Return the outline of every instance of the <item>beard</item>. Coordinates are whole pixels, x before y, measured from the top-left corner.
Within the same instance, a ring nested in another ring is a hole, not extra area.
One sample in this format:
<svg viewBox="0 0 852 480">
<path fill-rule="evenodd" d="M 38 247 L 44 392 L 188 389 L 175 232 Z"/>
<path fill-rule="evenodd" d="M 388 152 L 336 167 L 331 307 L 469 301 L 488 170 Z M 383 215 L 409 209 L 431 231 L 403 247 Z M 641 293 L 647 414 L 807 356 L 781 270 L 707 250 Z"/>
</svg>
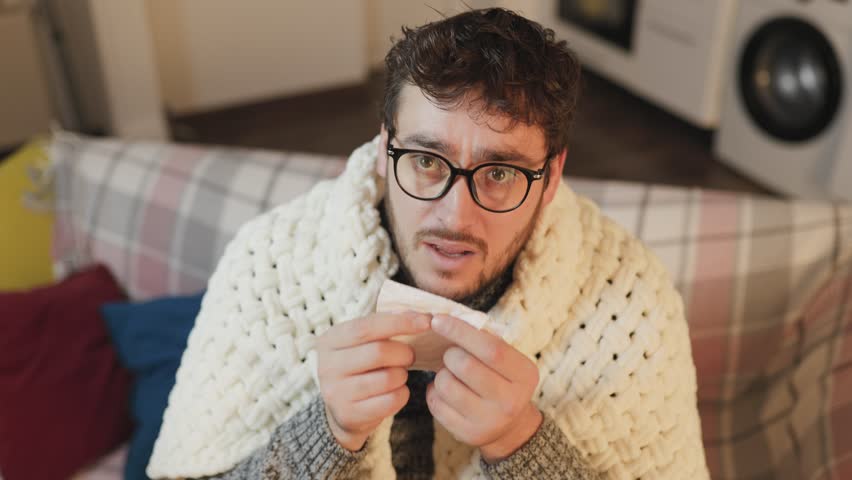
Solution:
<svg viewBox="0 0 852 480">
<path fill-rule="evenodd" d="M 537 223 L 541 212 L 542 194 L 539 198 L 534 212 L 530 220 L 514 237 L 506 250 L 500 253 L 494 268 L 481 271 L 475 283 L 467 288 L 443 296 L 476 310 L 486 312 L 495 304 L 512 281 L 515 262 L 520 251 L 525 246 Z M 400 241 L 396 215 L 389 199 L 390 195 L 386 193 L 379 207 L 382 224 L 389 234 L 393 249 L 397 252 L 399 259 L 399 269 L 393 280 L 416 288 L 423 289 L 417 282 L 414 274 L 409 267 L 410 250 L 407 244 Z M 487 253 L 487 244 L 482 240 L 464 233 L 443 229 L 426 229 L 415 232 L 412 238 L 416 239 L 426 235 L 449 240 L 464 241 L 485 247 L 483 251 Z M 390 192 L 389 183 L 385 191 Z M 386 181 L 390 181 L 389 174 Z"/>
</svg>

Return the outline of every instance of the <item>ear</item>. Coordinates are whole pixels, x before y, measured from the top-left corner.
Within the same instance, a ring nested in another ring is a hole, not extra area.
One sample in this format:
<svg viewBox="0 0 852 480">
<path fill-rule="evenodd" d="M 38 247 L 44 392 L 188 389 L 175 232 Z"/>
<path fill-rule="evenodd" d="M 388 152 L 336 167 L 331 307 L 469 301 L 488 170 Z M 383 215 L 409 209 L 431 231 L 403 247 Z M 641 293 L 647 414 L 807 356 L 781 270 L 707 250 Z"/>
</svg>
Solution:
<svg viewBox="0 0 852 480">
<path fill-rule="evenodd" d="M 567 148 L 564 150 L 551 160 L 550 165 L 550 179 L 542 199 L 544 205 L 548 205 L 553 199 L 562 181 L 562 174 L 567 154 Z"/>
<path fill-rule="evenodd" d="M 376 165 L 376 171 L 379 176 L 383 178 L 386 178 L 388 159 L 387 151 L 388 137 L 388 132 L 383 122 L 380 131 L 380 135 L 377 158 Z"/>
</svg>

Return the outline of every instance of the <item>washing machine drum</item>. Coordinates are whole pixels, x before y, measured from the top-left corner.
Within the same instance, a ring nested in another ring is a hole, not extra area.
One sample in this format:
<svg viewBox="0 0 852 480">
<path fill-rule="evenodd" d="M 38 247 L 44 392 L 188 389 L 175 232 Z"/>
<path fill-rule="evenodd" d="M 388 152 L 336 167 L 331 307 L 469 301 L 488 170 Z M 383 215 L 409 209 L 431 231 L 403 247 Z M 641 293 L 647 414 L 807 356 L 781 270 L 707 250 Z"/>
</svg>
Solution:
<svg viewBox="0 0 852 480">
<path fill-rule="evenodd" d="M 802 19 L 796 18 L 779 18 L 765 23 L 756 30 L 746 44 L 739 65 L 739 88 L 743 102 L 756 125 L 776 139 L 791 142 L 801 142 L 810 140 L 819 135 L 829 127 L 837 114 L 843 93 L 842 73 L 837 56 L 828 39 L 816 28 Z"/>
</svg>

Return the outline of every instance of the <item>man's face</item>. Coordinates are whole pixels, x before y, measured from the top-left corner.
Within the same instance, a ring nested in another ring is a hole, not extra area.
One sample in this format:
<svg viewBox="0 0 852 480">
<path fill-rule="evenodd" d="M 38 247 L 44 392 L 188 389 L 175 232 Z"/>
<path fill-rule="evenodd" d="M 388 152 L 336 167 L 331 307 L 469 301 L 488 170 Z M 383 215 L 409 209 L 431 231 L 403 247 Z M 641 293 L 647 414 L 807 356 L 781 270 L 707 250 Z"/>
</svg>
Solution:
<svg viewBox="0 0 852 480">
<path fill-rule="evenodd" d="M 388 133 L 383 125 L 377 167 L 378 174 L 386 179 L 387 189 L 385 204 L 390 225 L 400 259 L 418 288 L 452 299 L 459 300 L 477 292 L 509 267 L 530 236 L 542 207 L 551 201 L 560 182 L 557 173 L 545 188 L 543 179 L 533 182 L 528 196 L 521 206 L 511 212 L 495 213 L 482 209 L 472 198 L 465 178 L 458 176 L 446 196 L 434 201 L 423 201 L 411 197 L 401 190 L 394 177 L 393 164 L 385 149 Z M 396 133 L 390 142 L 397 148 L 425 150 L 441 155 L 457 167 L 471 169 L 481 163 L 494 160 L 498 155 L 509 163 L 534 170 L 542 169 L 546 160 L 545 137 L 539 127 L 518 124 L 508 131 L 509 118 L 482 113 L 472 117 L 470 111 L 478 112 L 475 106 L 463 102 L 457 109 L 447 110 L 437 107 L 416 86 L 406 85 L 400 93 L 397 115 Z M 566 157 L 564 152 L 551 160 L 553 172 L 561 172 Z"/>
</svg>

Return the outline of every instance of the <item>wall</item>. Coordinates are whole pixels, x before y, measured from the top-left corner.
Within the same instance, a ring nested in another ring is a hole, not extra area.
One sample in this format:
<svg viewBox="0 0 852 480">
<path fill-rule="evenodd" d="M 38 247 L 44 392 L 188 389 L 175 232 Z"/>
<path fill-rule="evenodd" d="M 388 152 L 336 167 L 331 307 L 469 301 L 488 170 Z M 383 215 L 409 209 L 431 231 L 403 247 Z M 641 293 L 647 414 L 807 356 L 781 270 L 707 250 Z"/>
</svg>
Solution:
<svg viewBox="0 0 852 480">
<path fill-rule="evenodd" d="M 0 13 L 0 66 L 2 66 L 2 88 L 0 88 L 0 147 L 9 147 L 22 142 L 35 133 L 48 131 L 50 123 L 50 106 L 48 98 L 43 66 L 36 45 L 30 20 L 27 14 L 17 11 Z"/>
<path fill-rule="evenodd" d="M 372 68 L 382 67 L 385 56 L 392 44 L 390 38 L 398 39 L 401 35 L 401 26 L 414 27 L 465 11 L 471 8 L 484 8 L 498 6 L 512 9 L 522 13 L 529 10 L 536 11 L 541 0 L 367 0 L 368 22 L 367 20 L 369 63 Z"/>
</svg>

